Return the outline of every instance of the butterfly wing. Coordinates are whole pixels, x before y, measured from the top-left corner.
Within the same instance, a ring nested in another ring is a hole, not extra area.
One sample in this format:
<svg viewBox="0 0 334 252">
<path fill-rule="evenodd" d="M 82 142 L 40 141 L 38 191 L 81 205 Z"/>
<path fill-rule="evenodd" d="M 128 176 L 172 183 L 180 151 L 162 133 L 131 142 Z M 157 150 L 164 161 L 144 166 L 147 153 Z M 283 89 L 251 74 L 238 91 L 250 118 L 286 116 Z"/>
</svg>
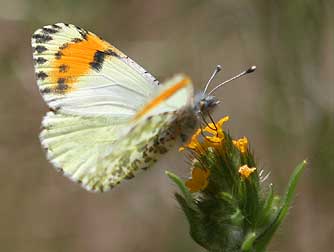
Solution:
<svg viewBox="0 0 334 252">
<path fill-rule="evenodd" d="M 52 110 L 44 118 L 42 124 L 43 129 L 40 136 L 41 143 L 46 148 L 48 158 L 56 168 L 75 181 L 80 182 L 86 189 L 94 191 L 106 191 L 124 179 L 133 176 L 134 171 L 144 168 L 150 167 L 160 154 L 164 153 L 167 149 L 167 143 L 173 141 L 178 133 L 180 121 L 184 121 L 184 115 L 192 115 L 190 108 L 192 103 L 193 92 L 190 80 L 184 76 L 180 75 L 161 85 L 146 71 L 120 51 L 95 35 L 73 25 L 55 24 L 38 30 L 33 35 L 32 42 L 37 82 L 42 96 Z"/>
<path fill-rule="evenodd" d="M 136 111 L 150 96 L 159 83 L 155 78 L 136 63 L 119 50 L 100 38 L 94 34 L 83 29 L 70 24 L 60 24 L 46 26 L 36 31 L 32 36 L 33 56 L 37 81 L 40 91 L 44 99 L 51 109 L 60 111 L 71 114 L 84 115 L 110 115 L 124 118 L 132 116 Z M 131 104 L 127 103 L 128 97 L 131 97 Z"/>
</svg>

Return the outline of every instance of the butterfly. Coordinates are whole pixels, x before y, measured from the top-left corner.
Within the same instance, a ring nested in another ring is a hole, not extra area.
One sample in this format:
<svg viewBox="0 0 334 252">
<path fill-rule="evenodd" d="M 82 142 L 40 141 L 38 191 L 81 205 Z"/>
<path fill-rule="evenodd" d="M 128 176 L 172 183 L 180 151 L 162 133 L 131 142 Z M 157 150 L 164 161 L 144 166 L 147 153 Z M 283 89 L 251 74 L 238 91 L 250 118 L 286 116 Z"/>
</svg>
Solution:
<svg viewBox="0 0 334 252">
<path fill-rule="evenodd" d="M 137 171 L 149 168 L 180 139 L 184 141 L 197 127 L 199 120 L 199 115 L 207 112 L 217 105 L 219 101 L 214 96 L 201 94 L 194 97 L 193 84 L 189 77 L 183 74 L 179 74 L 166 81 L 161 83 L 148 72 L 122 52 L 93 33 L 71 24 L 58 23 L 36 30 L 32 37 L 33 58 L 38 88 L 43 98 L 50 110 L 43 118 L 40 139 L 42 145 L 46 150 L 47 157 L 56 169 L 71 179 L 81 184 L 86 189 L 90 191 L 103 192 L 111 189 L 125 179 L 132 178 Z"/>
</svg>

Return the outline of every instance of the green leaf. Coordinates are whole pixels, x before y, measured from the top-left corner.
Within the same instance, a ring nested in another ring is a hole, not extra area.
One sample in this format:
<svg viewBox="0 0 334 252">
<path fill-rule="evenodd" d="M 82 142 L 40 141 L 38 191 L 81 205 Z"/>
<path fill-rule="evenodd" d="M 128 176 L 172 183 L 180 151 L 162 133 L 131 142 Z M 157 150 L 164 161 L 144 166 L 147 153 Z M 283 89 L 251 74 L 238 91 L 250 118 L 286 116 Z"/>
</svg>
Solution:
<svg viewBox="0 0 334 252">
<path fill-rule="evenodd" d="M 272 214 L 273 210 L 274 194 L 273 186 L 271 183 L 269 186 L 269 191 L 264 202 L 262 209 L 259 213 L 258 218 L 258 222 L 257 220 L 256 226 L 260 227 L 266 223 L 267 223 Z"/>
<path fill-rule="evenodd" d="M 252 232 L 247 234 L 245 239 L 242 245 L 241 250 L 247 252 L 245 251 L 250 251 L 252 247 L 253 243 L 256 238 L 256 233 L 254 232 Z"/>
<path fill-rule="evenodd" d="M 297 166 L 294 171 L 290 178 L 289 185 L 284 197 L 282 200 L 276 216 L 266 229 L 260 234 L 259 234 L 254 243 L 255 251 L 259 252 L 264 250 L 267 245 L 275 232 L 280 225 L 287 213 L 293 198 L 297 183 L 305 167 L 306 163 L 305 159 L 304 161 Z"/>
<path fill-rule="evenodd" d="M 205 248 L 208 246 L 208 238 L 206 237 L 207 233 L 205 228 L 205 224 L 203 227 L 203 223 L 200 217 L 200 212 L 196 211 L 195 211 L 189 207 L 185 200 L 185 198 L 181 196 L 182 195 L 176 193 L 175 196 L 182 209 L 188 220 L 190 228 L 190 234 L 193 239 L 200 245 Z"/>
<path fill-rule="evenodd" d="M 186 203 L 188 207 L 192 209 L 193 210 L 197 210 L 197 206 L 194 203 L 192 195 L 188 189 L 185 185 L 184 183 L 178 176 L 171 172 L 167 171 L 165 171 L 165 173 L 178 187 L 182 193 L 184 197 Z"/>
<path fill-rule="evenodd" d="M 238 207 L 237 206 L 237 202 L 236 201 L 230 193 L 226 192 L 222 192 L 219 194 L 219 198 L 223 200 L 234 208 Z"/>
</svg>

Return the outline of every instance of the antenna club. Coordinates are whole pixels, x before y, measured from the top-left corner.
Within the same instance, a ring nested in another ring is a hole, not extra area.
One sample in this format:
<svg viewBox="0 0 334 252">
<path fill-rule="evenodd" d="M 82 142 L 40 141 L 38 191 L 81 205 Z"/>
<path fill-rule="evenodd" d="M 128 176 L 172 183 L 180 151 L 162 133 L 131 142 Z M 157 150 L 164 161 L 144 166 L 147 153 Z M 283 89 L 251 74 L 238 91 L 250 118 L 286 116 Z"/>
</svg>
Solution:
<svg viewBox="0 0 334 252">
<path fill-rule="evenodd" d="M 203 93 L 203 98 L 210 84 L 213 79 L 217 74 L 218 73 L 221 71 L 222 67 L 222 66 L 218 64 L 215 69 L 211 76 L 206 85 Z"/>
<path fill-rule="evenodd" d="M 226 84 L 247 74 L 250 73 L 254 72 L 256 70 L 256 66 L 251 66 L 251 67 L 235 76 L 221 83 L 211 90 L 208 94 L 209 95 L 210 95 L 216 91 L 217 89 Z M 208 85 L 207 84 L 205 91 L 206 91 Z M 211 82 L 211 79 L 210 80 Z"/>
<path fill-rule="evenodd" d="M 246 70 L 245 74 L 246 72 L 246 74 L 254 72 L 256 70 L 256 66 L 254 65 L 252 66 L 247 70 Z"/>
</svg>

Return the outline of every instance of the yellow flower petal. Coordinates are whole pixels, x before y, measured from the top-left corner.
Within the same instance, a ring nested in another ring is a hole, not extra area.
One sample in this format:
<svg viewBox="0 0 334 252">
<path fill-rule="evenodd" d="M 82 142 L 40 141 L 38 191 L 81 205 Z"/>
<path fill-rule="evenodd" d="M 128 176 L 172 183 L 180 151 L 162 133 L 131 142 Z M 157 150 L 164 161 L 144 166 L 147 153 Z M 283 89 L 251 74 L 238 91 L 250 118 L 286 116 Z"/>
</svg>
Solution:
<svg viewBox="0 0 334 252">
<path fill-rule="evenodd" d="M 198 137 L 201 133 L 201 129 L 198 129 L 192 136 L 189 142 L 183 146 L 179 148 L 179 150 L 180 152 L 185 150 L 185 148 L 187 148 L 195 150 L 200 147 L 200 144 L 197 138 L 198 138 Z"/>
<path fill-rule="evenodd" d="M 192 137 L 193 138 L 191 139 L 196 138 L 201 134 L 201 128 L 197 129 L 197 130 Z"/>
<path fill-rule="evenodd" d="M 212 145 L 220 144 L 222 142 L 223 138 L 214 136 L 212 137 L 207 136 L 207 137 L 204 138 Z"/>
<path fill-rule="evenodd" d="M 209 170 L 197 167 L 194 167 L 192 171 L 192 179 L 196 180 L 200 180 L 207 179 L 209 176 L 209 172 L 210 174 Z"/>
<path fill-rule="evenodd" d="M 255 167 L 251 168 L 248 167 L 248 165 L 244 165 L 240 167 L 239 170 L 239 174 L 245 178 L 248 178 L 256 169 Z"/>
<path fill-rule="evenodd" d="M 212 123 L 210 123 L 202 130 L 211 134 L 216 134 L 216 126 Z"/>
<path fill-rule="evenodd" d="M 238 148 L 241 153 L 245 153 L 247 151 L 248 143 L 248 139 L 245 137 L 242 138 L 237 140 L 233 140 L 233 144 Z"/>
<path fill-rule="evenodd" d="M 210 123 L 205 127 L 203 131 L 210 133 L 214 135 L 218 133 L 220 135 L 224 134 L 223 133 L 222 127 L 224 123 L 228 121 L 229 119 L 229 117 L 227 116 L 225 116 L 216 123 L 215 124 L 211 123 Z"/>
<path fill-rule="evenodd" d="M 229 116 L 226 116 L 224 117 L 217 122 L 217 124 L 218 128 L 222 128 L 222 125 L 229 120 Z"/>
<path fill-rule="evenodd" d="M 188 188 L 190 192 L 196 192 L 204 190 L 207 187 L 208 183 L 208 178 L 210 173 L 209 170 L 196 167 L 194 167 L 192 171 L 192 178 L 186 181 L 185 184 L 187 188 Z"/>
<path fill-rule="evenodd" d="M 182 146 L 180 147 L 179 147 L 178 151 L 181 152 L 185 150 L 186 149 Z"/>
<path fill-rule="evenodd" d="M 205 189 L 208 183 L 207 181 L 203 181 L 203 183 L 199 183 L 198 181 L 190 180 L 189 180 L 185 182 L 186 187 L 188 188 L 191 193 L 192 191 L 192 193 L 201 191 Z"/>
<path fill-rule="evenodd" d="M 212 123 L 209 123 L 203 130 L 203 132 L 207 132 L 213 136 L 206 136 L 203 138 L 207 141 L 201 142 L 200 143 L 199 137 L 202 133 L 202 129 L 200 128 L 193 134 L 188 143 L 178 149 L 181 153 L 183 151 L 187 148 L 195 151 L 199 153 L 199 154 L 203 154 L 209 146 L 210 147 L 218 147 L 221 143 L 225 136 L 223 131 L 222 126 L 225 122 L 229 120 L 229 119 L 228 115 L 218 121 L 216 124 Z"/>
</svg>

